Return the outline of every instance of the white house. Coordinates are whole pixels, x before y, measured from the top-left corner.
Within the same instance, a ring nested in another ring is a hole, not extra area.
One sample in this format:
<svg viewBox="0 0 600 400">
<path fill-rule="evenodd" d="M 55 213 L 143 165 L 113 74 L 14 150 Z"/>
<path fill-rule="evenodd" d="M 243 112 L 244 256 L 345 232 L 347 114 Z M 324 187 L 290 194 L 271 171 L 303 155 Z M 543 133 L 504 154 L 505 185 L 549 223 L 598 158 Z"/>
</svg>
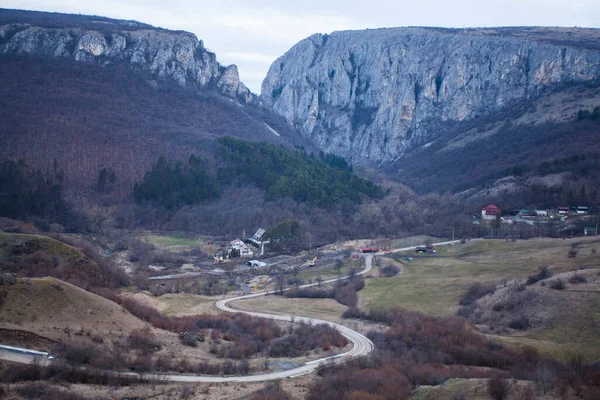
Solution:
<svg viewBox="0 0 600 400">
<path fill-rule="evenodd" d="M 232 241 L 229 244 L 228 249 L 231 250 L 235 249 L 239 251 L 240 257 L 251 257 L 253 254 L 252 250 L 241 240 L 237 239 Z"/>
</svg>

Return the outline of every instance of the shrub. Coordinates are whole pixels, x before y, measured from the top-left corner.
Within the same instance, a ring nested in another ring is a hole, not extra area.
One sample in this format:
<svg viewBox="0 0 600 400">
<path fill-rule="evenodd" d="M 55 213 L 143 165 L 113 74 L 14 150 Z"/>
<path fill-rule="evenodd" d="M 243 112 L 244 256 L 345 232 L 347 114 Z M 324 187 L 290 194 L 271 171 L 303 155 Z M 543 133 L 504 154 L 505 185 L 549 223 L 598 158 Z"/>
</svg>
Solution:
<svg viewBox="0 0 600 400">
<path fill-rule="evenodd" d="M 527 278 L 527 285 L 531 285 L 541 280 L 548 279 L 551 275 L 551 274 L 548 269 L 548 266 L 540 266 L 538 269 L 538 273 L 532 275 Z"/>
<path fill-rule="evenodd" d="M 397 266 L 391 265 L 381 268 L 381 275 L 385 277 L 389 277 L 397 275 L 400 271 L 400 270 Z"/>
<path fill-rule="evenodd" d="M 188 333 L 184 333 L 186 334 L 180 334 L 179 337 L 182 344 L 186 346 L 193 347 L 197 347 L 197 342 L 196 338 Z"/>
<path fill-rule="evenodd" d="M 282 390 L 281 385 L 279 380 L 272 382 L 268 382 L 263 389 L 255 393 L 251 398 L 251 400 L 287 400 L 291 398 Z"/>
<path fill-rule="evenodd" d="M 493 283 L 484 284 L 476 283 L 471 285 L 467 291 L 460 300 L 459 304 L 463 306 L 467 306 L 472 304 L 476 302 L 480 298 L 484 297 L 485 295 L 494 293 L 496 288 Z"/>
<path fill-rule="evenodd" d="M 550 287 L 553 289 L 558 290 L 562 290 L 566 287 L 562 279 L 559 278 L 554 280 L 550 283 Z"/>
<path fill-rule="evenodd" d="M 509 382 L 502 374 L 496 374 L 490 378 L 488 382 L 488 393 L 493 399 L 498 400 L 503 400 L 507 398 L 509 394 L 510 390 Z"/>
<path fill-rule="evenodd" d="M 525 316 L 521 316 L 512 320 L 509 325 L 510 328 L 520 330 L 526 330 L 530 327 L 530 323 L 528 318 Z"/>
<path fill-rule="evenodd" d="M 83 400 L 86 398 L 76 394 L 63 391 L 43 382 L 33 382 L 19 385 L 14 389 L 17 393 L 27 399 L 61 400 Z"/>
<path fill-rule="evenodd" d="M 587 278 L 583 275 L 576 273 L 569 279 L 569 283 L 573 284 L 586 283 L 587 283 Z"/>
<path fill-rule="evenodd" d="M 128 338 L 128 342 L 131 347 L 142 351 L 143 354 L 147 354 L 151 352 L 161 348 L 161 344 L 156 339 L 154 334 L 150 330 L 146 328 L 147 329 L 141 329 L 133 330 L 130 334 Z"/>
</svg>

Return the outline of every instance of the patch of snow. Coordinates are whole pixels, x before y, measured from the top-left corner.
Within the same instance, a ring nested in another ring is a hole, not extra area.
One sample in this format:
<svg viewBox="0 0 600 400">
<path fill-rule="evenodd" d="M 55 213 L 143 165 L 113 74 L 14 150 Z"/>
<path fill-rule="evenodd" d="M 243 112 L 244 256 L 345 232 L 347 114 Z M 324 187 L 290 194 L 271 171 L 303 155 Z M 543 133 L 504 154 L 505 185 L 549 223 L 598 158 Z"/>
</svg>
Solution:
<svg viewBox="0 0 600 400">
<path fill-rule="evenodd" d="M 273 133 L 278 137 L 280 137 L 280 134 L 275 130 L 267 124 L 265 122 L 265 125 L 269 131 L 271 131 Z"/>
</svg>

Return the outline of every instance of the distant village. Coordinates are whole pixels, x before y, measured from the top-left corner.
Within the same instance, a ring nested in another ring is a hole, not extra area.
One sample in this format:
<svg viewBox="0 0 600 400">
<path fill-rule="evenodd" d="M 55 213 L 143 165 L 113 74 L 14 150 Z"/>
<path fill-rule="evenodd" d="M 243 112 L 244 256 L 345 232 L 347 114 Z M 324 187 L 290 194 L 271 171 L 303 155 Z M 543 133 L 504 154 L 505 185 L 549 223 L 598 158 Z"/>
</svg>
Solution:
<svg viewBox="0 0 600 400">
<path fill-rule="evenodd" d="M 588 206 L 559 206 L 553 209 L 529 209 L 523 208 L 511 211 L 502 215 L 501 209 L 494 204 L 490 204 L 481 208 L 481 218 L 474 218 L 474 223 L 490 223 L 498 220 L 502 224 L 506 224 L 525 223 L 531 225 L 536 223 L 556 221 L 565 221 L 569 218 L 584 217 L 592 213 Z M 597 235 L 597 226 L 584 227 L 584 236 Z"/>
</svg>

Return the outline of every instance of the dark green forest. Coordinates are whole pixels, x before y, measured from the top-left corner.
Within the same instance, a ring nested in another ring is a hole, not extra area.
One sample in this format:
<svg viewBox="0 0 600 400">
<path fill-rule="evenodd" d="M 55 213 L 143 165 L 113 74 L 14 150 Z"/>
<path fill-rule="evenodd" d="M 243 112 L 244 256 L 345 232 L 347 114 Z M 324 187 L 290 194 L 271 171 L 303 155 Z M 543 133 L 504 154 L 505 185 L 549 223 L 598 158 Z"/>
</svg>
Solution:
<svg viewBox="0 0 600 400">
<path fill-rule="evenodd" d="M 69 216 L 69 208 L 63 199 L 63 185 L 64 174 L 55 162 L 53 174 L 44 174 L 38 170 L 33 170 L 21 160 L 17 162 L 11 161 L 5 161 L 0 164 L 0 216 L 21 219 L 32 217 L 46 217 L 50 222 L 65 223 Z"/>
<path fill-rule="evenodd" d="M 297 201 L 310 203 L 323 207 L 327 207 L 346 199 L 360 204 L 362 195 L 373 198 L 380 198 L 384 195 L 382 189 L 368 180 L 360 178 L 350 172 L 348 164 L 338 157 L 322 155 L 326 160 L 317 159 L 314 155 L 286 150 L 280 146 L 264 143 L 248 142 L 228 137 L 219 138 L 219 148 L 216 155 L 227 164 L 219 172 L 219 180 L 228 183 L 233 183 L 240 180 L 246 180 L 266 191 L 266 200 L 289 197 Z"/>
<path fill-rule="evenodd" d="M 143 180 L 135 184 L 133 194 L 137 203 L 152 202 L 171 210 L 186 205 L 192 205 L 218 199 L 222 188 L 226 186 L 244 185 L 251 184 L 265 191 L 265 200 L 274 200 L 288 197 L 300 202 L 304 202 L 321 207 L 328 207 L 347 199 L 356 204 L 361 203 L 361 196 L 380 199 L 383 195 L 382 189 L 368 180 L 357 177 L 350 171 L 350 167 L 343 158 L 327 154 L 321 154 L 322 159 L 304 153 L 284 149 L 283 147 L 262 142 L 249 142 L 228 137 L 223 137 L 218 140 L 217 159 L 220 164 L 215 173 L 211 173 L 202 159 L 192 154 L 187 163 L 167 160 L 163 157 L 146 173 Z"/>
<path fill-rule="evenodd" d="M 184 205 L 191 205 L 216 199 L 220 196 L 219 186 L 215 178 L 209 174 L 202 159 L 192 155 L 186 164 L 179 161 L 168 161 L 162 156 L 158 161 L 145 175 L 143 181 L 134 185 L 133 194 L 136 201 L 140 203 L 146 201 L 155 202 L 169 209 L 174 209 Z"/>
</svg>

